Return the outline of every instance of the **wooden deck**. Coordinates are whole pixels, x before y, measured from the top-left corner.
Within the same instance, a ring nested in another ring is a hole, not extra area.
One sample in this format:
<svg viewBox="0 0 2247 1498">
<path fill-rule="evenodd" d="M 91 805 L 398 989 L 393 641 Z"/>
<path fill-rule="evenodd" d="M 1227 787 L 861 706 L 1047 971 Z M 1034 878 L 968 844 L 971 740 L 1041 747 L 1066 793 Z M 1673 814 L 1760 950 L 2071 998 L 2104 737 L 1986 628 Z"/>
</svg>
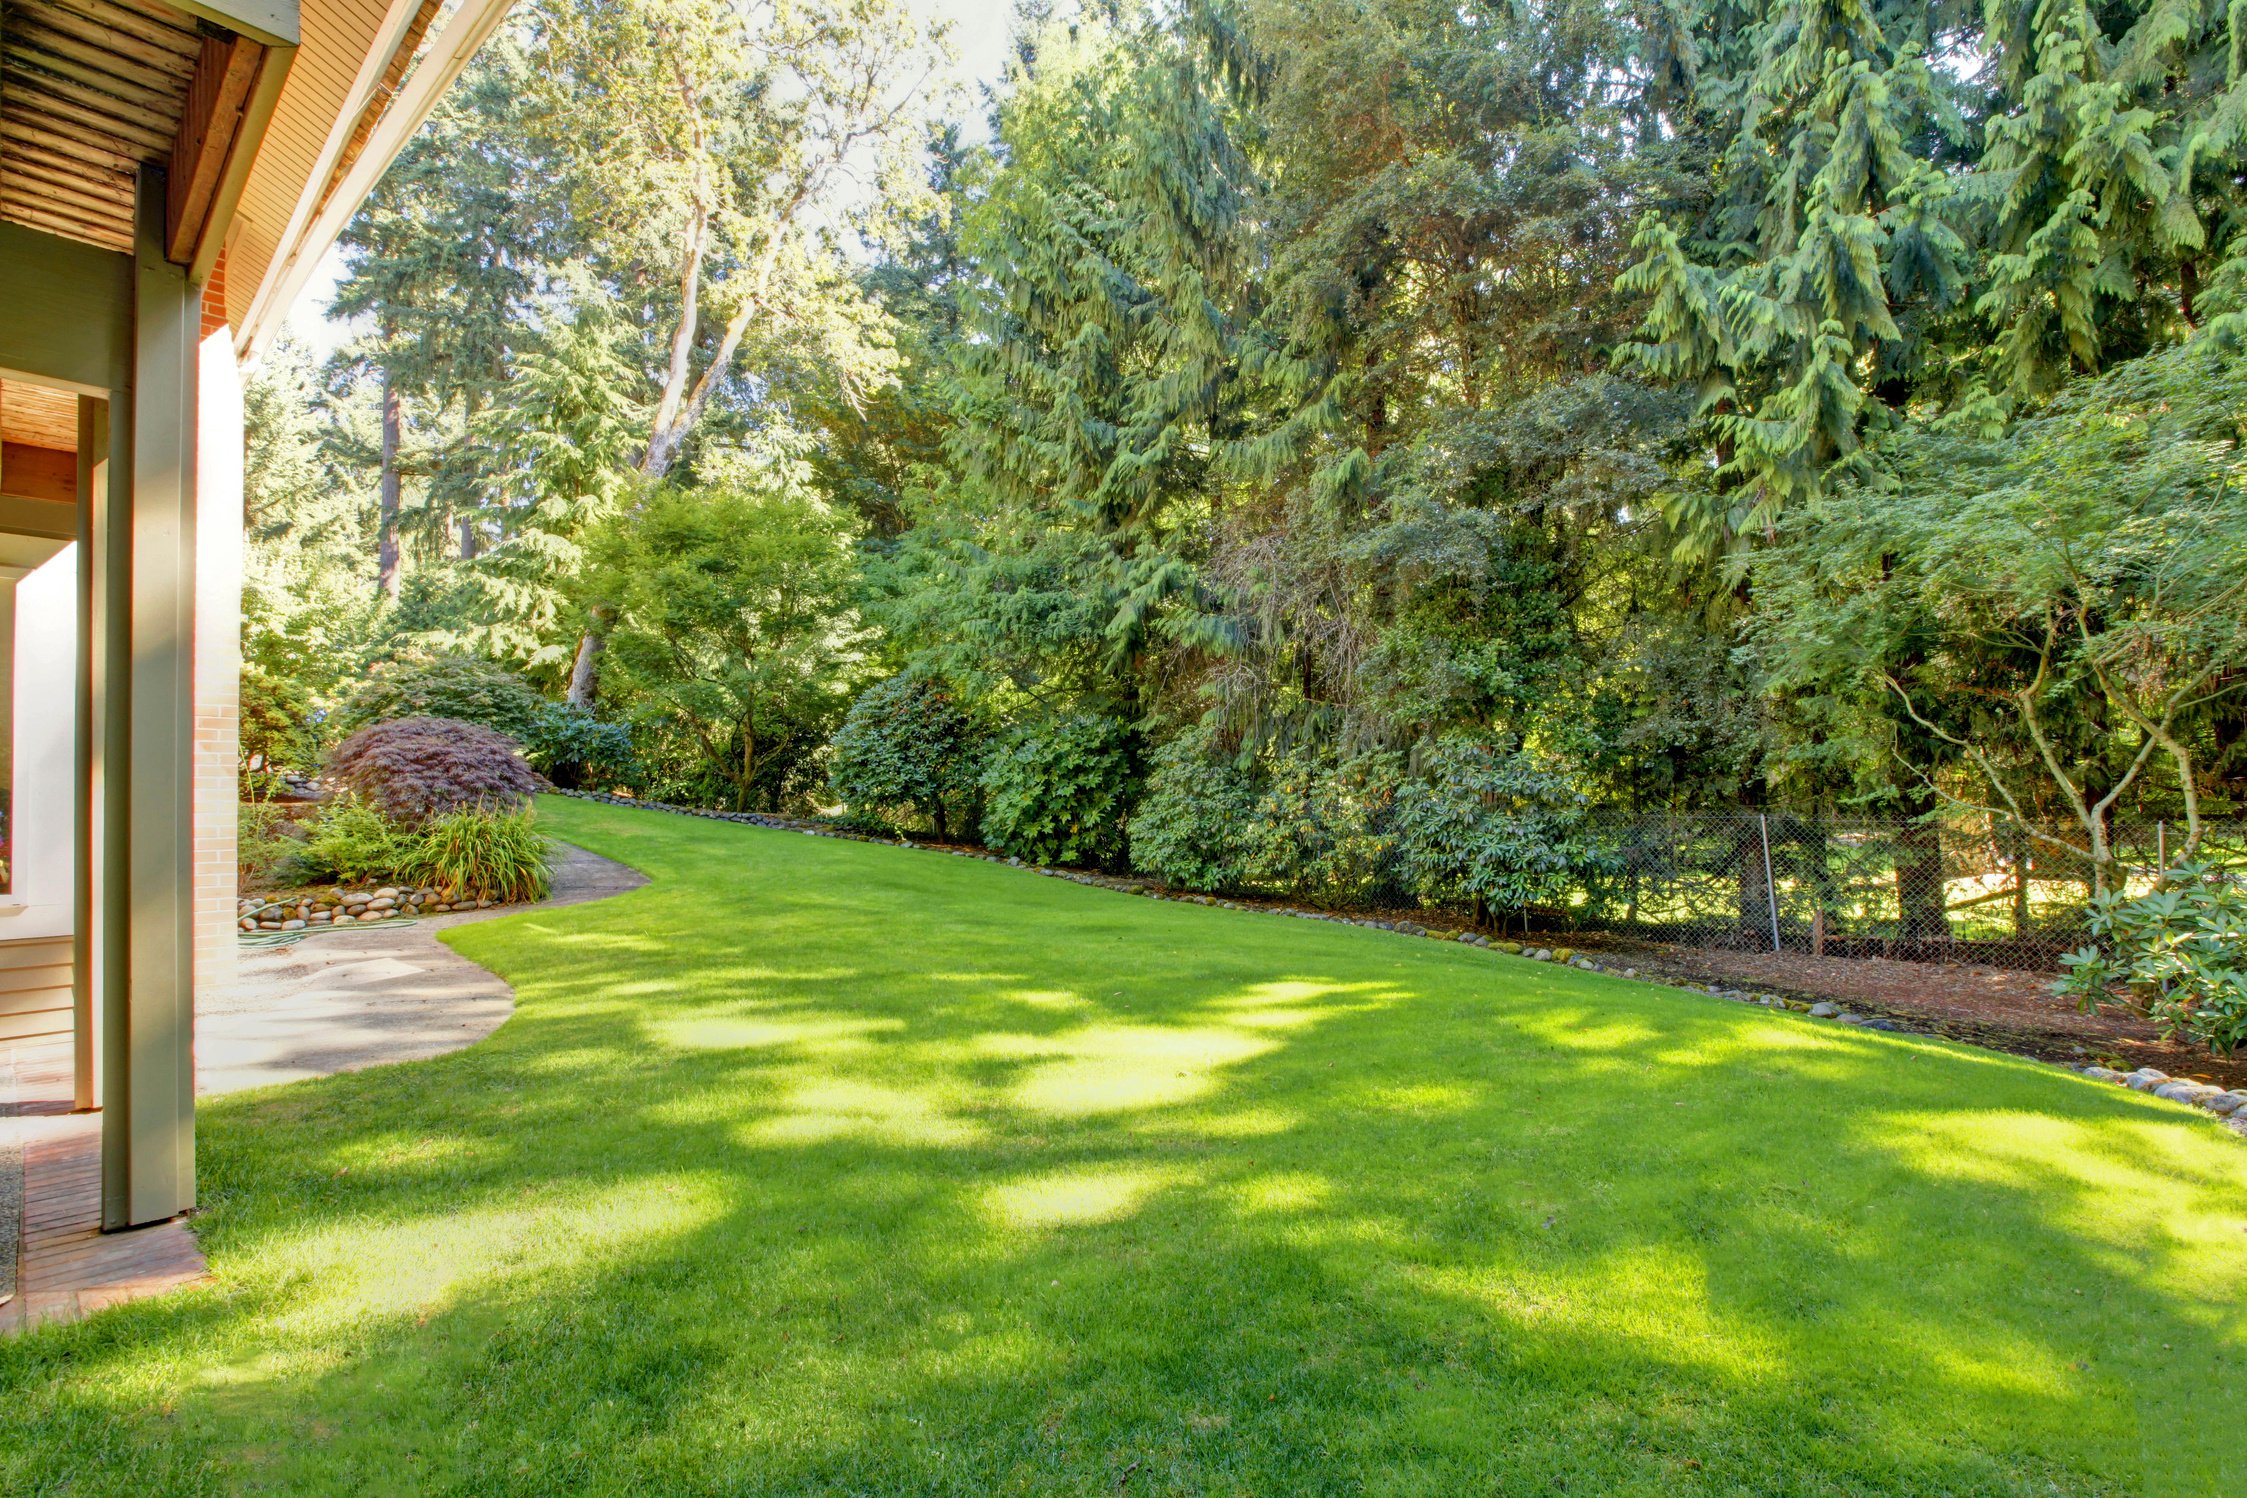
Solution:
<svg viewBox="0 0 2247 1498">
<path fill-rule="evenodd" d="M 72 1318 L 201 1280 L 208 1271 L 185 1218 L 111 1235 L 99 1232 L 101 1115 L 71 1112 L 70 1052 L 66 1041 L 16 1043 L 11 1054 L 18 1078 L 15 1117 L 0 1117 L 0 1128 L 16 1129 L 22 1147 L 23 1219 L 16 1297 L 0 1307 L 0 1335 L 29 1324 Z"/>
</svg>

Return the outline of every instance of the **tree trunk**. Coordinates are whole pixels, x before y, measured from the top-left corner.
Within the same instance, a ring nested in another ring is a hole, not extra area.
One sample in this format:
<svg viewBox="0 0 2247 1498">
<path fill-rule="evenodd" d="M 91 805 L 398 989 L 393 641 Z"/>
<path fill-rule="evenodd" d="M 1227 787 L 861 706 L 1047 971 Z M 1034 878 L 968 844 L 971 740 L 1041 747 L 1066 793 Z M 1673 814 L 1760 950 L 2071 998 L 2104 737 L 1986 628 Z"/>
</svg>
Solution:
<svg viewBox="0 0 2247 1498">
<path fill-rule="evenodd" d="M 475 471 L 464 454 L 459 461 L 468 471 L 468 482 L 461 485 L 463 502 L 469 507 L 458 519 L 459 557 L 462 562 L 474 561 L 481 551 L 480 536 L 477 527 L 474 499 L 480 487 L 475 478 Z M 471 390 L 463 394 L 463 414 L 462 418 L 463 448 L 473 453 L 480 403 L 476 393 Z"/>
<path fill-rule="evenodd" d="M 1899 834 L 1895 859 L 1895 877 L 1901 925 L 1900 936 L 1907 940 L 1947 940 L 1951 935 L 1946 908 L 1947 900 L 1939 828 L 1920 819 L 1937 808 L 1934 790 L 1923 784 L 1906 788 L 1906 808 L 1911 819 Z"/>
<path fill-rule="evenodd" d="M 400 395 L 392 372 L 386 365 L 382 379 L 378 539 L 378 587 L 386 598 L 395 602 L 401 592 L 399 522 L 401 499 L 399 452 L 401 433 Z"/>
<path fill-rule="evenodd" d="M 1762 828 L 1752 814 L 1743 814 L 1739 826 L 1739 839 L 1736 852 L 1736 922 L 1741 937 L 1755 950 L 1768 949 L 1771 942 L 1771 890 L 1764 857 Z"/>
<path fill-rule="evenodd" d="M 597 693 L 597 657 L 604 647 L 610 611 L 604 604 L 589 610 L 588 626 L 581 637 L 573 663 L 565 700 L 570 704 L 589 711 L 593 708 Z"/>
</svg>

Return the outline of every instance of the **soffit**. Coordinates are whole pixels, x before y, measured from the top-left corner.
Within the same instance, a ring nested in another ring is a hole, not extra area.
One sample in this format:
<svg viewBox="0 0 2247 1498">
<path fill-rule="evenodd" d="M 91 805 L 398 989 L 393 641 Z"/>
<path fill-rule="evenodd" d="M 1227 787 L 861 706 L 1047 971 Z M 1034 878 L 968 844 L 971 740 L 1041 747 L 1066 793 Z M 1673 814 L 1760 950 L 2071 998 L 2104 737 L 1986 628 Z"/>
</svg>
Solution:
<svg viewBox="0 0 2247 1498">
<path fill-rule="evenodd" d="M 71 393 L 16 380 L 0 381 L 0 441 L 75 453 L 77 449 L 77 397 Z"/>
<path fill-rule="evenodd" d="M 140 164 L 169 161 L 201 47 L 202 31 L 192 18 L 156 0 L 0 0 L 0 219 L 115 250 L 132 249 L 134 183 Z"/>
<path fill-rule="evenodd" d="M 308 211 L 328 186 L 341 148 L 358 126 L 357 110 L 348 125 L 338 126 L 353 102 L 362 71 L 379 68 L 372 78 L 389 79 L 397 40 L 418 41 L 418 27 L 405 37 L 420 0 L 304 0 L 300 12 L 300 45 L 242 195 L 228 245 L 229 317 L 238 325 L 253 293 L 265 282 L 281 240 L 305 202 Z M 369 61 L 379 42 L 393 42 L 379 62 Z M 377 114 L 390 96 L 385 90 L 369 102 Z M 337 153 L 328 151 L 331 134 L 339 134 Z"/>
</svg>

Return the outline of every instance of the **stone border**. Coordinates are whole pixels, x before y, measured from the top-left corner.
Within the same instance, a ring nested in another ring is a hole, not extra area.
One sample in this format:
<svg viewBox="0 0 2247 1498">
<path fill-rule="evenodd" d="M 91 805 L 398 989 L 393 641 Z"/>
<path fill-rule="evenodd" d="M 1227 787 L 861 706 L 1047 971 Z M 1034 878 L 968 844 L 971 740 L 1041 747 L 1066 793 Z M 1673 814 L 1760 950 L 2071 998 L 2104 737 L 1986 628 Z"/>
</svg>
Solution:
<svg viewBox="0 0 2247 1498">
<path fill-rule="evenodd" d="M 1148 880 L 1025 863 L 1021 858 L 967 847 L 917 844 L 907 839 L 863 833 L 811 820 L 674 805 L 594 792 L 559 790 L 547 793 L 632 809 L 651 810 L 818 836 L 908 848 L 995 863 L 1114 892 L 1251 913 L 1270 914 L 1367 928 L 1476 948 L 1526 960 L 1557 963 L 1583 971 L 1780 1010 L 1869 1030 L 1905 1034 L 1924 1034 L 1885 1016 L 1864 1017 L 1828 1000 L 1814 1003 L 1746 989 L 1681 984 L 1628 966 L 1602 965 L 1566 946 L 1549 947 L 1491 938 L 1478 932 L 1432 928 L 1413 921 L 1351 915 L 1274 903 L 1247 903 L 1215 896 L 1173 890 Z M 2149 1067 L 2126 1074 L 2096 1065 L 2061 1067 L 2095 1080 L 2115 1083 L 2215 1115 L 2229 1131 L 2247 1140 L 2247 1090 L 2231 1090 L 2175 1079 Z"/>
<path fill-rule="evenodd" d="M 500 902 L 484 899 L 447 901 L 437 889 L 386 885 L 373 890 L 344 890 L 340 885 L 309 894 L 246 896 L 237 900 L 237 929 L 243 934 L 301 931 L 321 927 L 377 922 L 394 917 L 481 910 L 496 907 Z"/>
</svg>

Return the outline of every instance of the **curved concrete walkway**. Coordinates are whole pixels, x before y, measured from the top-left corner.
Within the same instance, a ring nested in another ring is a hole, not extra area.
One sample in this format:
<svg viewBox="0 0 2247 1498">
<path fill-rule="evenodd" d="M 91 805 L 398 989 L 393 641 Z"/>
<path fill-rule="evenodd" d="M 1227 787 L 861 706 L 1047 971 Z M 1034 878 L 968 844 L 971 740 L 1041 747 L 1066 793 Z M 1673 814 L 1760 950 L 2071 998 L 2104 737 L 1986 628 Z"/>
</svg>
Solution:
<svg viewBox="0 0 2247 1498">
<path fill-rule="evenodd" d="M 196 1020 L 197 1092 L 215 1094 L 442 1054 L 465 1047 L 494 1031 L 513 1010 L 513 992 L 505 982 L 436 941 L 436 933 L 448 926 L 608 897 L 644 885 L 645 877 L 621 864 L 567 844 L 558 844 L 551 898 L 539 904 L 460 912 L 319 932 L 289 946 L 244 950 L 234 983 L 199 996 Z"/>
</svg>

